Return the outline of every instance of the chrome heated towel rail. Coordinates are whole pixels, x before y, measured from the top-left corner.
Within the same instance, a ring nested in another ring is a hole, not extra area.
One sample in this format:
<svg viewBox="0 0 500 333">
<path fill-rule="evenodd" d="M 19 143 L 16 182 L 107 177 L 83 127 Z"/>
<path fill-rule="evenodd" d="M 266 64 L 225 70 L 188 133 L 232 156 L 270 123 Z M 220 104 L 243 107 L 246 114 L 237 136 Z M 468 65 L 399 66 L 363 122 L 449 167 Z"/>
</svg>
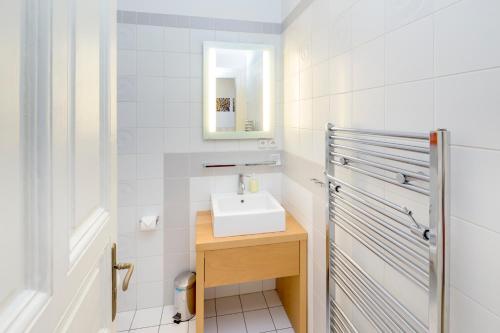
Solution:
<svg viewBox="0 0 500 333">
<path fill-rule="evenodd" d="M 448 333 L 449 272 L 449 131 L 437 130 L 426 134 L 343 128 L 328 124 L 325 132 L 326 148 L 326 190 L 328 201 L 329 238 L 328 311 L 330 332 L 346 333 L 371 331 L 380 332 L 417 332 Z M 424 302 L 423 307 L 415 305 L 414 298 Z M 418 295 L 413 298 L 408 295 Z"/>
</svg>

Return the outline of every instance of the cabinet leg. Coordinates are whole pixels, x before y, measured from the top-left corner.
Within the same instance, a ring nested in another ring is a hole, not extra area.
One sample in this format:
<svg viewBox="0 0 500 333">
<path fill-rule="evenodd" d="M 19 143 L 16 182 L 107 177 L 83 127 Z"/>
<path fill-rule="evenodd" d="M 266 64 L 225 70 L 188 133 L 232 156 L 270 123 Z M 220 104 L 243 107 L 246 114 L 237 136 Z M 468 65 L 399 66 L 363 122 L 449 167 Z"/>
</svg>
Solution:
<svg viewBox="0 0 500 333">
<path fill-rule="evenodd" d="M 203 333 L 204 331 L 204 270 L 204 252 L 197 252 L 196 255 L 196 333 Z"/>
</svg>

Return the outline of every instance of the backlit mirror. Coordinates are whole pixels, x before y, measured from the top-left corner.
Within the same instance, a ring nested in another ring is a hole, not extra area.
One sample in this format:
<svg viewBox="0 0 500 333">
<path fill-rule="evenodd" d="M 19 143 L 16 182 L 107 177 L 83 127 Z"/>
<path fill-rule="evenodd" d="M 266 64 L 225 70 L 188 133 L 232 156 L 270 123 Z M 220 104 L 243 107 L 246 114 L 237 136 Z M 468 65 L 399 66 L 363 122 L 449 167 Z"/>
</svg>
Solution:
<svg viewBox="0 0 500 333">
<path fill-rule="evenodd" d="M 272 138 L 274 126 L 274 48 L 268 45 L 210 42 L 204 42 L 204 139 L 247 139 Z"/>
</svg>

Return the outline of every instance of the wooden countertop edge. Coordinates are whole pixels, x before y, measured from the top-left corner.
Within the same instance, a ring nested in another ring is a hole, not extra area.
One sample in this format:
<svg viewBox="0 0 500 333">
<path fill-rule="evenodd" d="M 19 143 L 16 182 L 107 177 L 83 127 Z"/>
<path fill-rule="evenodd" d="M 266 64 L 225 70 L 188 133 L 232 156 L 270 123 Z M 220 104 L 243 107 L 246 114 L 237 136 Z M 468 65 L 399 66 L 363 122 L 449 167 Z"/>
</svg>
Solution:
<svg viewBox="0 0 500 333">
<path fill-rule="evenodd" d="M 308 235 L 304 228 L 300 225 L 290 213 L 286 212 L 286 222 L 287 230 L 283 232 L 268 233 L 240 236 L 215 238 L 213 235 L 211 211 L 201 211 L 197 213 L 196 222 L 196 252 L 211 250 L 217 250 L 229 248 L 243 247 L 279 243 L 304 240 L 307 240 Z M 200 240 L 200 237 L 205 238 Z"/>
</svg>

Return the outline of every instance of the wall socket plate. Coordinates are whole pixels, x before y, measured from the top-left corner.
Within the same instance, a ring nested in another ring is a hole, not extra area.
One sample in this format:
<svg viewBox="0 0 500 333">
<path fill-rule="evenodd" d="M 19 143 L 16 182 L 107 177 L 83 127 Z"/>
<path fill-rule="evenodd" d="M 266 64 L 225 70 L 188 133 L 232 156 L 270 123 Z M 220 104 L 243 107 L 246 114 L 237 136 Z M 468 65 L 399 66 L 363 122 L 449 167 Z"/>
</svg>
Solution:
<svg viewBox="0 0 500 333">
<path fill-rule="evenodd" d="M 273 149 L 277 147 L 277 143 L 275 139 L 260 139 L 258 143 L 258 148 L 263 150 L 266 149 Z"/>
</svg>

